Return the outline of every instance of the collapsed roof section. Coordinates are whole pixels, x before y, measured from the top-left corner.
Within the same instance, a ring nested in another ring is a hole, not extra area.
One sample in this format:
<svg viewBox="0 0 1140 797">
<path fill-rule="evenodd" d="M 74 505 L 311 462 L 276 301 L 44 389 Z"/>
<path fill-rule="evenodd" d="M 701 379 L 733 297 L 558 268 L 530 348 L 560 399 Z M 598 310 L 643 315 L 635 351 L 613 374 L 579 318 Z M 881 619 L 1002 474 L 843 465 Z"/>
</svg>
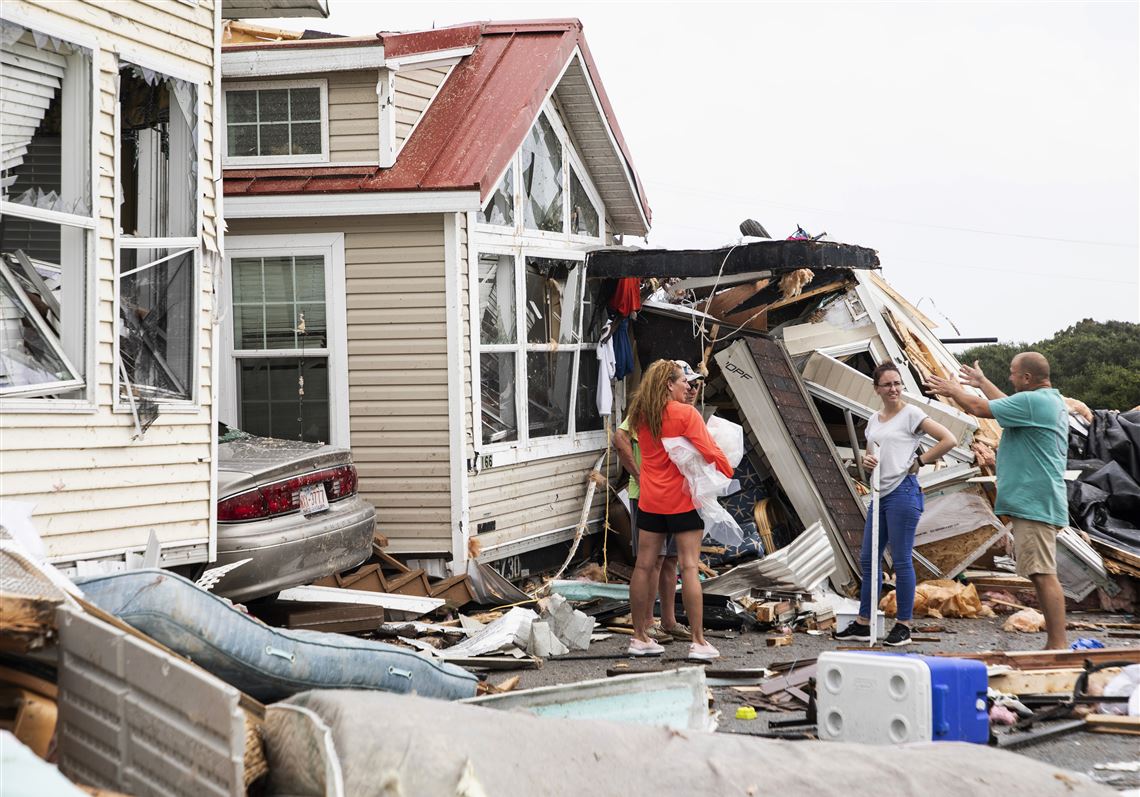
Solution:
<svg viewBox="0 0 1140 797">
<path fill-rule="evenodd" d="M 756 279 L 806 268 L 815 271 L 831 269 L 876 269 L 880 267 L 877 251 L 864 247 L 834 242 L 806 240 L 782 240 L 753 242 L 712 250 L 629 249 L 610 247 L 593 251 L 586 256 L 590 278 L 652 277 L 671 278 L 710 277 L 734 275 L 747 276 Z"/>
</svg>

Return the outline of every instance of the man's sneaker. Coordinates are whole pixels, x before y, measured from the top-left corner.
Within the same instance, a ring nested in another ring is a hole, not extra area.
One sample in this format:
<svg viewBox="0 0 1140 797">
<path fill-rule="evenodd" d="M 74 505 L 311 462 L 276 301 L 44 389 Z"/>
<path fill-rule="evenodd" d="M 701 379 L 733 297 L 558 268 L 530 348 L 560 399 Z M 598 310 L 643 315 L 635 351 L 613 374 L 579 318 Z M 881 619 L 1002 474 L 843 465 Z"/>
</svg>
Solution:
<svg viewBox="0 0 1140 797">
<path fill-rule="evenodd" d="M 692 632 L 686 625 L 678 623 L 666 630 L 662 627 L 663 632 L 671 637 L 669 638 L 679 641 L 692 641 Z"/>
<path fill-rule="evenodd" d="M 674 639 L 670 632 L 664 631 L 659 623 L 655 623 L 646 631 L 646 635 L 653 641 L 663 645 L 672 643 Z"/>
<path fill-rule="evenodd" d="M 709 643 L 701 644 L 694 643 L 690 644 L 688 658 L 691 659 L 705 661 L 711 661 L 719 658 L 719 651 Z"/>
<path fill-rule="evenodd" d="M 909 627 L 901 623 L 896 623 L 884 640 L 883 645 L 895 647 L 907 645 L 911 643 L 911 632 Z"/>
<path fill-rule="evenodd" d="M 833 638 L 842 641 L 870 641 L 870 628 L 869 624 L 863 624 L 856 621 L 851 621 L 846 628 L 841 631 L 832 633 Z"/>
<path fill-rule="evenodd" d="M 659 656 L 664 653 L 664 648 L 659 644 L 653 641 L 643 642 L 634 638 L 630 642 L 627 654 L 631 657 L 648 657 Z"/>
</svg>

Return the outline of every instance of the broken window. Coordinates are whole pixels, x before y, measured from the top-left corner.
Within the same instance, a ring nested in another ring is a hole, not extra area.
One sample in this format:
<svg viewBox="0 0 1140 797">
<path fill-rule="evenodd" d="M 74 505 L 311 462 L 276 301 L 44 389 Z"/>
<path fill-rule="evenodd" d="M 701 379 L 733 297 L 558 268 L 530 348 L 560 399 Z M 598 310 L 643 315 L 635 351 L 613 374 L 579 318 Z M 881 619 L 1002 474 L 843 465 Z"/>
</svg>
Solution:
<svg viewBox="0 0 1140 797">
<path fill-rule="evenodd" d="M 525 440 L 560 436 L 602 428 L 596 409 L 597 366 L 596 350 L 600 324 L 595 317 L 596 291 L 590 290 L 588 333 L 582 335 L 584 268 L 582 261 L 531 256 L 520 253 L 516 256 L 480 254 L 479 314 L 481 319 L 480 354 L 483 443 L 520 441 L 520 427 L 525 429 Z M 514 303 L 501 300 L 506 294 L 513 297 L 516 280 L 522 280 L 526 296 L 522 314 L 513 313 Z M 516 363 L 525 363 L 525 373 L 516 373 Z M 520 394 L 527 398 L 520 408 L 515 400 Z"/>
<path fill-rule="evenodd" d="M 253 434 L 314 442 L 328 442 L 331 432 L 329 377 L 328 293 L 327 258 L 323 255 L 268 254 L 256 257 L 235 257 L 230 260 L 233 345 L 237 376 L 238 426 Z"/>
<path fill-rule="evenodd" d="M 137 410 L 140 401 L 150 419 L 157 413 L 157 402 L 194 400 L 196 389 L 195 363 L 198 337 L 197 301 L 199 172 L 198 167 L 198 86 L 125 61 L 119 68 L 119 164 L 118 185 L 120 229 L 118 263 L 119 349 L 119 397 Z"/>
<path fill-rule="evenodd" d="M 82 386 L 82 379 L 63 351 L 57 336 L 48 324 L 45 309 L 35 304 L 11 270 L 0 260 L 0 397 L 42 395 L 46 392 L 59 393 Z"/>
<path fill-rule="evenodd" d="M 267 158 L 310 161 L 325 159 L 325 83 L 321 81 L 278 88 L 248 88 L 226 90 L 226 151 L 228 159 Z"/>
<path fill-rule="evenodd" d="M 0 261 L 6 269 L 3 290 L 3 337 L 0 348 L 4 374 L 0 375 L 0 396 L 78 398 L 73 389 L 83 386 L 88 342 L 87 282 L 90 238 L 95 222 L 92 210 L 92 56 L 91 51 L 0 18 L 0 72 L 3 76 L 3 123 L 0 127 Z"/>
<path fill-rule="evenodd" d="M 196 236 L 198 192 L 197 88 L 194 84 L 166 76 L 133 64 L 123 64 L 120 68 L 120 224 L 123 235 L 146 238 L 183 238 Z"/>
<path fill-rule="evenodd" d="M 480 354 L 481 383 L 482 433 L 484 442 L 489 443 L 516 441 L 518 437 L 516 398 L 516 355 L 514 351 L 485 353 Z"/>
<path fill-rule="evenodd" d="M 513 227 L 515 222 L 514 203 L 514 168 L 513 163 L 508 168 L 501 182 L 487 205 L 482 212 L 482 221 L 489 224 Z"/>
<path fill-rule="evenodd" d="M 600 236 L 599 215 L 597 210 L 577 175 L 576 169 L 570 168 L 570 186 L 571 208 L 570 230 L 572 234 L 596 237 Z"/>
<path fill-rule="evenodd" d="M 580 262 L 546 258 L 526 257 L 526 315 L 527 341 L 531 343 L 573 343 L 578 341 L 578 315 L 582 266 Z"/>
<path fill-rule="evenodd" d="M 524 208 L 524 223 L 527 228 L 551 232 L 565 232 L 565 221 L 563 211 L 563 160 L 562 145 L 553 127 L 545 114 L 541 114 L 522 146 L 521 157 L 522 192 Z"/>
<path fill-rule="evenodd" d="M 480 341 L 485 344 L 499 344 L 514 343 L 516 339 L 515 292 L 515 262 L 513 256 L 482 253 L 479 257 Z"/>
<path fill-rule="evenodd" d="M 196 311 L 195 292 L 195 254 L 193 249 L 123 249 L 120 254 L 119 305 L 120 309 L 119 342 L 120 355 L 128 382 L 137 395 L 152 400 L 192 400 L 196 336 L 194 332 Z"/>
</svg>

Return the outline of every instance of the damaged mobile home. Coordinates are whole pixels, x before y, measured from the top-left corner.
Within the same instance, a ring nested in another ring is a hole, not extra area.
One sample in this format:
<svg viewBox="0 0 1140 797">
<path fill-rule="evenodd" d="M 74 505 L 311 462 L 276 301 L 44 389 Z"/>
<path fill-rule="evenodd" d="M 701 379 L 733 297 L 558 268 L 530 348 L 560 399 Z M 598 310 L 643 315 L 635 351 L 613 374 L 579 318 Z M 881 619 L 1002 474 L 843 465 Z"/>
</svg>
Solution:
<svg viewBox="0 0 1140 797">
<path fill-rule="evenodd" d="M 994 420 L 976 418 L 946 399 L 925 397 L 920 386 L 930 373 L 948 377 L 957 373 L 960 363 L 932 331 L 937 326 L 881 278 L 877 253 L 860 247 L 806 238 L 782 241 L 758 241 L 710 251 L 604 249 L 589 253 L 587 260 L 590 278 L 647 280 L 649 297 L 631 331 L 641 367 L 658 358 L 685 359 L 709 376 L 702 397 L 705 409 L 744 426 L 747 454 L 736 472 L 743 489 L 724 501 L 753 541 L 738 553 L 770 553 L 785 546 L 814 523 L 823 525 L 837 563 L 830 582 L 840 594 L 857 594 L 859 554 L 871 483 L 861 461 L 867 421 L 878 408 L 870 375 L 876 365 L 890 360 L 900 366 L 905 399 L 953 431 L 958 443 L 938 464 L 924 466 L 918 475 L 928 503 L 916 533 L 914 559 L 920 579 L 954 579 L 984 557 L 1007 535 L 1007 527 L 993 514 L 994 450 L 1000 443 L 1000 429 Z M 1061 577 L 1069 598 L 1079 601 L 1098 586 L 1111 596 L 1119 591 L 1096 552 L 1076 534 L 1068 533 L 1060 541 Z"/>
<path fill-rule="evenodd" d="M 608 445 L 597 404 L 597 348 L 606 314 L 583 276 L 585 252 L 623 234 L 645 235 L 650 212 L 614 114 L 576 19 L 502 24 L 482 23 L 421 32 L 353 37 L 311 36 L 273 41 L 236 25 L 223 54 L 228 279 L 221 288 L 229 314 L 221 325 L 220 420 L 258 434 L 328 441 L 352 449 L 363 495 L 374 504 L 390 553 L 465 572 L 467 559 L 502 560 L 572 538 L 580 523 L 588 473 Z M 603 500 L 585 517 L 592 530 L 600 529 Z M 298 376 L 304 379 L 304 401 L 297 401 Z"/>
<path fill-rule="evenodd" d="M 223 3 L 76 2 L 38 3 L 7 0 L 0 10 L 3 87 L 0 195 L 0 488 L 15 526 L 20 509 L 30 511 L 51 560 L 70 570 L 92 559 L 118 559 L 144 549 L 152 533 L 159 540 L 163 565 L 203 562 L 213 558 L 215 485 L 213 288 L 221 263 L 220 205 L 214 183 L 220 179 L 220 135 L 215 133 L 219 80 L 217 47 Z"/>
</svg>

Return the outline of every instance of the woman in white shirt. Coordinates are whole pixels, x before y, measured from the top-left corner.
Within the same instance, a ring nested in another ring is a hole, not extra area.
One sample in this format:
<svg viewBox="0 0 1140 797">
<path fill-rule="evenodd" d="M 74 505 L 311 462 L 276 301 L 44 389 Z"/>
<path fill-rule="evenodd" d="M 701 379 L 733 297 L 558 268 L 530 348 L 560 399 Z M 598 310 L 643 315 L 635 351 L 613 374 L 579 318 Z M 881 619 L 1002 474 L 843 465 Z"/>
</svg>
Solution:
<svg viewBox="0 0 1140 797">
<path fill-rule="evenodd" d="M 958 443 L 953 434 L 918 408 L 903 401 L 903 383 L 897 366 L 887 362 L 873 371 L 874 388 L 883 403 L 883 409 L 869 419 L 866 430 L 868 449 L 863 461 L 866 467 L 879 469 L 879 506 L 871 505 L 867 516 L 860 559 L 862 580 L 859 617 L 845 629 L 834 634 L 837 639 L 866 641 L 870 639 L 871 597 L 871 528 L 873 512 L 880 512 L 878 557 L 881 562 L 885 548 L 889 543 L 896 580 L 897 622 L 883 642 L 887 646 L 909 645 L 916 581 L 912 558 L 916 527 L 924 507 L 924 499 L 916 475 L 921 466 L 935 462 Z M 925 434 L 934 437 L 937 443 L 925 453 L 919 453 L 918 445 Z M 878 457 L 871 454 L 873 444 L 879 447 Z M 880 584 L 882 571 L 881 566 L 878 570 Z"/>
</svg>

